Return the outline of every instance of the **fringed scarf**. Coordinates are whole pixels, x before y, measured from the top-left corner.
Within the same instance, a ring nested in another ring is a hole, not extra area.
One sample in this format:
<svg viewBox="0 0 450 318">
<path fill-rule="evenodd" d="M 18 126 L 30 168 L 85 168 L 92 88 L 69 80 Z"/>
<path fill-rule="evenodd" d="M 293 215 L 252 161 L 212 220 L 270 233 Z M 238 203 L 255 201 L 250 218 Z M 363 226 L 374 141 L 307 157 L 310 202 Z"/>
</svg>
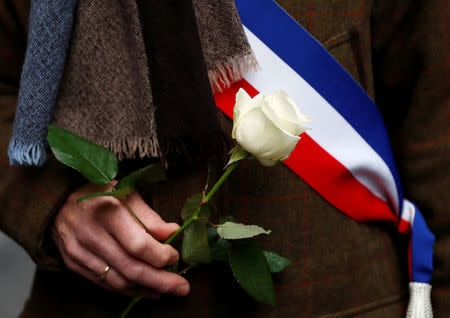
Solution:
<svg viewBox="0 0 450 318">
<path fill-rule="evenodd" d="M 46 139 L 47 125 L 51 123 L 88 139 L 113 151 L 121 161 L 126 158 L 159 157 L 168 164 L 198 160 L 221 150 L 226 137 L 222 136 L 211 88 L 218 90 L 241 78 L 249 68 L 256 68 L 257 64 L 246 38 L 233 0 L 171 0 L 167 1 L 149 0 L 78 0 L 32 0 L 30 16 L 30 31 L 13 131 L 8 153 L 11 165 L 15 164 L 40 166 L 45 163 L 48 144 Z"/>
</svg>

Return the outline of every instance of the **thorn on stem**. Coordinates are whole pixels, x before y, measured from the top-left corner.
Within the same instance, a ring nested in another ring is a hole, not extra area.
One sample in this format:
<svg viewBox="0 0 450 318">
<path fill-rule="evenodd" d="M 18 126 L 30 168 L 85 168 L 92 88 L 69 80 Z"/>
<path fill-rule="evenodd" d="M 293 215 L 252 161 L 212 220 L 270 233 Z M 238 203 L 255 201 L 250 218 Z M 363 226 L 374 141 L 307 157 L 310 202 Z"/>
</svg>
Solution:
<svg viewBox="0 0 450 318">
<path fill-rule="evenodd" d="M 188 270 L 192 269 L 192 266 L 189 266 L 187 267 L 178 273 L 178 275 L 182 275 L 186 273 Z"/>
</svg>

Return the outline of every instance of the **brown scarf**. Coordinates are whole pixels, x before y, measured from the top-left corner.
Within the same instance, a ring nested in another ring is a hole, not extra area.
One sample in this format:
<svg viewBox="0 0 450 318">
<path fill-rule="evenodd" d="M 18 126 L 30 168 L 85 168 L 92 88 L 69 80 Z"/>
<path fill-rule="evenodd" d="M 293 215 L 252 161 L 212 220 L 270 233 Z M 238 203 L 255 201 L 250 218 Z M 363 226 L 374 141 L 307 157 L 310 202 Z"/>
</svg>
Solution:
<svg viewBox="0 0 450 318">
<path fill-rule="evenodd" d="M 246 38 L 233 0 L 164 0 L 79 0 L 71 45 L 60 88 L 53 121 L 54 125 L 67 129 L 113 151 L 120 159 L 129 158 L 160 157 L 167 162 L 197 159 L 215 152 L 222 138 L 211 88 L 219 89 L 240 78 L 250 68 L 256 68 L 257 64 Z"/>
</svg>

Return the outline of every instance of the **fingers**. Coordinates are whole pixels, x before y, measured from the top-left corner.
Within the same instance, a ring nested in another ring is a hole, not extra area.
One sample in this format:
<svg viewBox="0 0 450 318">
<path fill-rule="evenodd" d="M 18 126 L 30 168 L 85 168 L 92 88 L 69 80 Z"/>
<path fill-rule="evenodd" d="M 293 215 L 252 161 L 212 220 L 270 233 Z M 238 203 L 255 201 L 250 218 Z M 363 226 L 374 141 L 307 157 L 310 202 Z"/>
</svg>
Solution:
<svg viewBox="0 0 450 318">
<path fill-rule="evenodd" d="M 136 222 L 136 220 L 127 213 L 120 213 L 113 218 L 108 220 L 107 229 L 110 234 L 117 240 L 125 251 L 129 254 L 152 265 L 157 268 L 161 268 L 165 266 L 171 265 L 177 262 L 179 258 L 179 254 L 172 246 L 161 243 L 151 236 L 147 234 L 143 228 Z M 157 228 L 154 224 L 151 230 Z"/>
<path fill-rule="evenodd" d="M 122 201 L 109 197 L 100 197 L 84 201 L 78 204 L 76 199 L 83 195 L 98 191 L 98 187 L 90 190 L 91 185 L 85 185 L 70 195 L 68 199 L 58 213 L 52 226 L 52 236 L 67 266 L 72 270 L 104 288 L 132 295 L 136 285 L 142 286 L 142 295 L 153 298 L 162 293 L 168 293 L 176 295 L 186 295 L 189 291 L 189 283 L 179 275 L 162 270 L 161 268 L 175 263 L 179 257 L 178 252 L 172 247 L 158 241 L 167 238 L 180 227 L 173 223 L 167 223 L 143 201 L 140 195 L 136 192 L 129 196 L 126 201 L 137 215 L 150 229 L 154 236 L 148 235 L 142 227 L 127 210 L 124 206 Z M 102 282 L 96 278 L 103 273 L 107 265 L 112 266 Z M 113 181 L 108 187 L 112 187 L 118 181 Z"/>
<path fill-rule="evenodd" d="M 153 210 L 150 206 L 148 206 L 137 191 L 135 191 L 128 196 L 126 201 L 133 210 L 143 222 L 152 233 L 155 238 L 160 241 L 163 241 L 170 237 L 175 231 L 179 229 L 179 225 L 175 223 L 168 223 L 163 220 L 160 215 Z"/>
<path fill-rule="evenodd" d="M 115 239 L 111 235 L 107 234 L 96 239 L 102 243 L 90 242 L 84 242 L 86 249 L 90 250 L 97 255 L 102 255 L 102 258 L 122 275 L 127 280 L 133 283 L 138 284 L 150 289 L 154 290 L 159 293 L 168 293 L 180 296 L 186 295 L 189 291 L 189 284 L 184 278 L 179 275 L 173 273 L 167 272 L 162 269 L 158 269 L 129 255 Z"/>
<path fill-rule="evenodd" d="M 103 280 L 98 279 L 105 271 L 107 264 L 94 254 L 93 254 L 74 243 L 61 251 L 61 254 L 68 268 L 78 274 L 107 290 L 117 292 L 129 296 L 133 296 L 136 292 L 136 284 L 128 280 L 112 267 L 111 266 L 105 275 Z M 160 298 L 160 293 L 150 289 L 142 288 L 138 291 L 143 297 L 156 299 Z"/>
</svg>

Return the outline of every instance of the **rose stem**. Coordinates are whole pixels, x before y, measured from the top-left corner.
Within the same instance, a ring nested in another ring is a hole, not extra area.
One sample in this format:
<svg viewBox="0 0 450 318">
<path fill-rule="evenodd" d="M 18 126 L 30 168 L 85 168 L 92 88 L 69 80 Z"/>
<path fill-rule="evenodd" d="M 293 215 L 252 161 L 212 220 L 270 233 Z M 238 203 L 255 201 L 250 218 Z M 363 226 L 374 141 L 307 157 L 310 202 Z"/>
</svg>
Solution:
<svg viewBox="0 0 450 318">
<path fill-rule="evenodd" d="M 197 219 L 199 214 L 201 210 L 201 206 L 207 203 L 213 196 L 235 168 L 236 168 L 239 162 L 240 161 L 232 163 L 232 164 L 228 167 L 220 178 L 216 183 L 211 190 L 205 197 L 199 206 L 188 220 L 173 234 L 163 243 L 165 244 L 169 244 L 182 232 L 194 221 Z"/>
<path fill-rule="evenodd" d="M 146 226 L 133 211 L 130 206 L 129 206 L 125 200 L 126 199 L 121 199 L 122 202 L 125 206 L 129 212 L 129 213 L 133 215 L 134 217 L 146 231 L 146 232 L 152 236 L 153 236 L 151 232 Z"/>
<path fill-rule="evenodd" d="M 123 312 L 120 317 L 121 318 L 125 318 L 137 302 L 139 302 L 142 298 L 142 296 L 136 295 L 135 295 L 127 307 Z"/>
<path fill-rule="evenodd" d="M 239 164 L 239 160 L 229 165 L 223 174 L 203 200 L 200 205 L 189 219 L 173 234 L 163 243 L 165 244 L 169 244 L 181 233 L 194 221 L 197 219 L 201 209 L 201 206 L 209 201 L 232 172 L 237 166 Z M 125 318 L 128 314 L 135 304 L 141 300 L 142 296 L 135 295 L 129 304 L 120 317 L 121 318 Z"/>
</svg>

